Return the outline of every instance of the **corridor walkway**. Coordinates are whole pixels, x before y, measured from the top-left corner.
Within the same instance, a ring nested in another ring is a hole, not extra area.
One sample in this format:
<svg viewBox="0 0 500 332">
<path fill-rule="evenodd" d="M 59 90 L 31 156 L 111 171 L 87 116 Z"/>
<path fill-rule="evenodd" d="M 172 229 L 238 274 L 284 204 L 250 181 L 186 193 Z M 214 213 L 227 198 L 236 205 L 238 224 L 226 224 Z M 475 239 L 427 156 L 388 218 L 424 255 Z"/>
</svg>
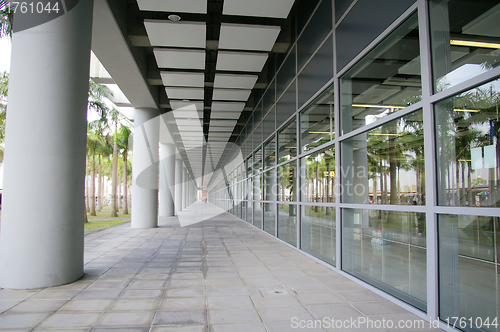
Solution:
<svg viewBox="0 0 500 332">
<path fill-rule="evenodd" d="M 306 331 L 430 331 L 429 323 L 412 328 L 407 324 L 421 319 L 351 281 L 248 224 L 226 213 L 222 214 L 209 204 L 196 203 L 178 219 L 173 217 L 161 219 L 160 228 L 143 230 L 131 229 L 128 223 L 86 235 L 85 240 L 85 276 L 73 284 L 39 290 L 0 290 L 0 331 L 118 331 L 122 332 L 143 331 L 215 332 Z M 343 322 L 347 320 L 357 322 L 369 319 L 375 321 L 392 320 L 394 328 L 366 329 L 366 325 L 350 326 L 343 328 L 328 328 L 332 318 Z M 196 215 L 211 219 L 181 227 L 180 224 L 189 224 L 184 217 Z M 304 326 L 325 318 L 328 323 L 309 329 L 294 328 L 300 325 Z M 408 327 L 398 328 L 399 320 L 404 320 Z"/>
</svg>

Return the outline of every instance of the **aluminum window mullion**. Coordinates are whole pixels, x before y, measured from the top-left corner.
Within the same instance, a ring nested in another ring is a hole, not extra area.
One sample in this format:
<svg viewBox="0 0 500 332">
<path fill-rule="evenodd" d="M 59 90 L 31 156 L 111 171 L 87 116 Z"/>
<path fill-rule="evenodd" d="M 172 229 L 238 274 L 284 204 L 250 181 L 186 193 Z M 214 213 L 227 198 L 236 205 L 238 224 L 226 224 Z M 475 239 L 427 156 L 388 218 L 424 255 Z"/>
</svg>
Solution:
<svg viewBox="0 0 500 332">
<path fill-rule="evenodd" d="M 430 35 L 428 6 L 426 0 L 417 0 L 418 12 L 420 49 L 422 89 L 422 93 L 424 132 L 424 153 L 425 159 L 424 163 L 425 171 L 425 195 L 426 203 L 425 207 L 426 217 L 426 237 L 427 293 L 427 318 L 436 320 L 439 315 L 439 283 L 437 217 L 434 210 L 436 203 L 436 171 L 435 136 L 433 110 L 431 103 L 431 99 L 433 83 L 432 72 L 431 46 Z"/>
</svg>

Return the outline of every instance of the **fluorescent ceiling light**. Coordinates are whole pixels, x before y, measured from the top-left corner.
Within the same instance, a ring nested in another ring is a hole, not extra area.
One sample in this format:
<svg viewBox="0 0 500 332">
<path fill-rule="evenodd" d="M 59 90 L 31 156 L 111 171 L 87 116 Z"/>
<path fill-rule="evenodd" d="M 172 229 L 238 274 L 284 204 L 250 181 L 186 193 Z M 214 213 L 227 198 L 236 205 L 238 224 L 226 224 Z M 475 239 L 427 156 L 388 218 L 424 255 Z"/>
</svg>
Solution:
<svg viewBox="0 0 500 332">
<path fill-rule="evenodd" d="M 479 42 L 475 41 L 452 40 L 451 40 L 450 41 L 450 45 L 459 46 L 476 47 L 481 48 L 485 48 L 500 49 L 500 43 Z"/>
<path fill-rule="evenodd" d="M 205 70 L 205 59 L 206 55 L 204 50 L 193 50 L 171 49 L 161 49 L 155 48 L 153 51 L 159 68 L 189 69 L 198 69 Z"/>
<path fill-rule="evenodd" d="M 268 57 L 268 53 L 257 53 L 239 52 L 219 51 L 217 58 L 216 70 L 238 71 L 251 72 L 261 72 L 266 62 Z"/>
<path fill-rule="evenodd" d="M 217 88 L 225 88 L 246 89 L 253 89 L 258 78 L 258 75 L 244 75 L 222 74 L 215 74 L 214 87 Z"/>
<path fill-rule="evenodd" d="M 249 25 L 222 23 L 221 28 L 219 42 L 219 49 L 238 50 L 248 50 L 265 51 L 270 52 L 272 49 L 281 29 L 279 26 L 269 26 Z"/>
<path fill-rule="evenodd" d="M 386 133 L 368 133 L 368 135 L 375 136 L 402 136 L 402 134 L 398 134 Z"/>
<path fill-rule="evenodd" d="M 145 20 L 144 23 L 148 37 L 152 46 L 176 47 L 195 48 L 206 48 L 206 26 L 204 22 L 184 22 L 180 21 L 178 22 L 158 20 Z"/>
<path fill-rule="evenodd" d="M 310 131 L 309 134 L 333 134 L 333 132 L 328 132 L 314 131 Z"/>
<path fill-rule="evenodd" d="M 398 109 L 402 109 L 406 108 L 406 106 L 402 106 L 384 105 L 364 104 L 353 104 L 350 106 L 354 107 L 369 108 L 385 108 L 390 109 L 388 108 Z"/>
<path fill-rule="evenodd" d="M 202 73 L 173 72 L 162 72 L 160 73 L 164 86 L 175 86 L 196 87 L 204 87 L 204 74 Z"/>
<path fill-rule="evenodd" d="M 476 110 L 464 109 L 452 109 L 456 112 L 465 112 L 476 113 L 480 112 L 480 110 Z"/>
</svg>

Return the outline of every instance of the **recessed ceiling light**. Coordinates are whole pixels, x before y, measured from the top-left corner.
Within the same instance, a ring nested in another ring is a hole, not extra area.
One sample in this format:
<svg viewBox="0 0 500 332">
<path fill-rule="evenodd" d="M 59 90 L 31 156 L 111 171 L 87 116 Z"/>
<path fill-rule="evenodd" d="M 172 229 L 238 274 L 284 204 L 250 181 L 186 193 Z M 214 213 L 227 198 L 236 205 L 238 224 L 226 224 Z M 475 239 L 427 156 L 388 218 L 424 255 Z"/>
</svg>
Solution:
<svg viewBox="0 0 500 332">
<path fill-rule="evenodd" d="M 172 21 L 176 22 L 181 20 L 181 17 L 180 16 L 175 14 L 172 14 L 168 16 L 168 19 Z"/>
</svg>

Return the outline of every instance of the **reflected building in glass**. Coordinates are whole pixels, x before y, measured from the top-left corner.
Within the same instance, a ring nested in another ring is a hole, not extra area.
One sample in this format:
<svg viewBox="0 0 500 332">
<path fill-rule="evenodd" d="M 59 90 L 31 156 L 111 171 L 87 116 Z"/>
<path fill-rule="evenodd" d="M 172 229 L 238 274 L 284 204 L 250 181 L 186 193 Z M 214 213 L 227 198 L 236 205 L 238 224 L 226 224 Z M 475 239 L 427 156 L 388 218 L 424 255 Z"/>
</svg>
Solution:
<svg viewBox="0 0 500 332">
<path fill-rule="evenodd" d="M 357 0 L 301 0 L 294 7 L 294 32 L 285 54 L 275 57 L 269 73 L 271 83 L 267 86 L 238 138 L 245 161 L 226 175 L 232 182 L 222 181 L 211 183 L 208 201 L 223 208 L 236 206 L 229 192 L 236 190 L 239 207 L 233 214 L 365 286 L 379 291 L 392 301 L 428 319 L 439 319 L 443 327 L 456 317 L 468 323 L 454 328 L 466 331 L 497 331 L 500 302 L 500 26 L 500 3 L 496 0 Z M 266 120 L 274 117 L 276 126 L 272 132 L 266 130 Z M 255 143 L 255 136 L 267 132 L 267 136 Z"/>
</svg>

